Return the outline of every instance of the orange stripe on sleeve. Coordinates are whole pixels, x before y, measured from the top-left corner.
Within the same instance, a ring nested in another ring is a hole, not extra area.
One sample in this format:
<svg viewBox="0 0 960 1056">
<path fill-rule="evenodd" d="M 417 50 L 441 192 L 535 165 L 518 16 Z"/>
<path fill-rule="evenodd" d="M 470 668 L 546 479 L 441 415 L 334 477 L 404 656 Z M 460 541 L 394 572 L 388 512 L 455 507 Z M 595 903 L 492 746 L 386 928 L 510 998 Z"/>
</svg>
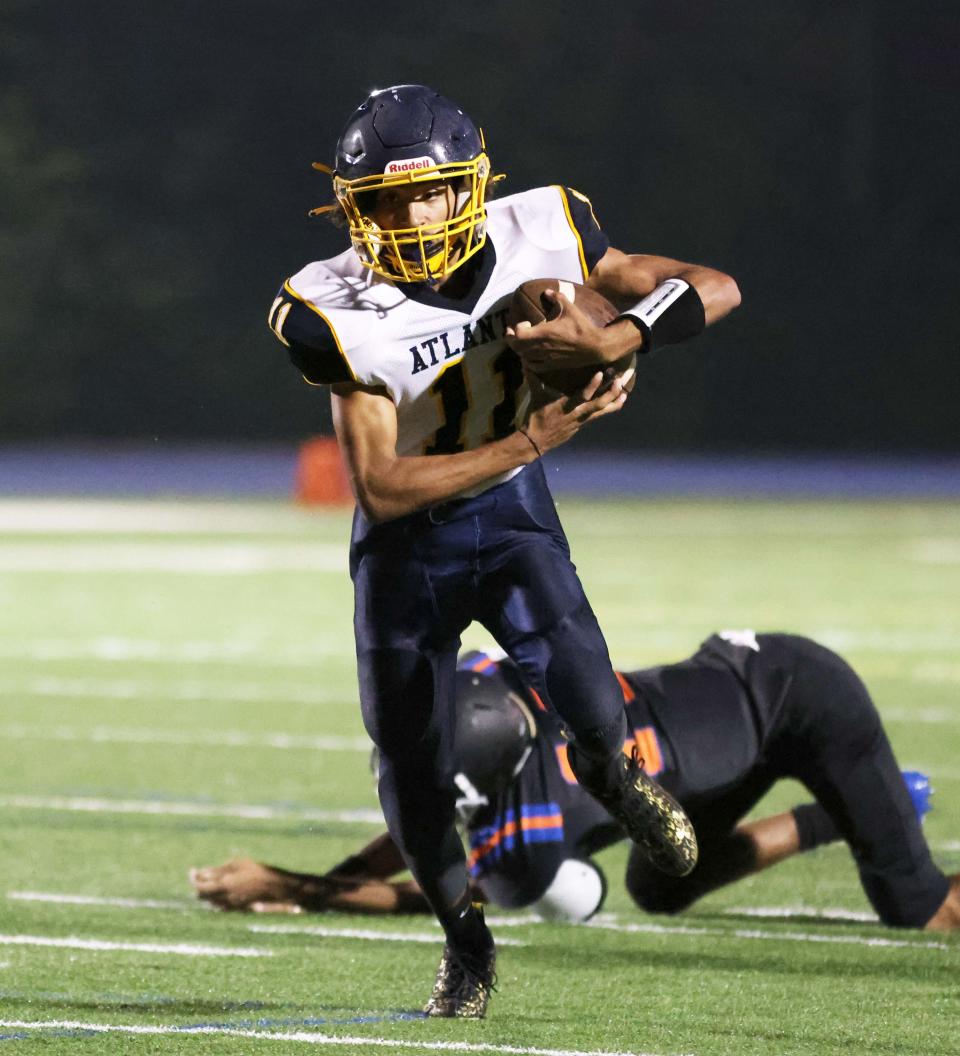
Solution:
<svg viewBox="0 0 960 1056">
<path fill-rule="evenodd" d="M 628 704 L 635 700 L 636 695 L 634 690 L 621 672 L 616 671 L 614 672 L 623 693 L 624 698 L 624 702 Z"/>
<path fill-rule="evenodd" d="M 535 689 L 528 687 L 529 692 L 539 710 L 545 712 L 548 710 L 545 704 Z"/>
</svg>

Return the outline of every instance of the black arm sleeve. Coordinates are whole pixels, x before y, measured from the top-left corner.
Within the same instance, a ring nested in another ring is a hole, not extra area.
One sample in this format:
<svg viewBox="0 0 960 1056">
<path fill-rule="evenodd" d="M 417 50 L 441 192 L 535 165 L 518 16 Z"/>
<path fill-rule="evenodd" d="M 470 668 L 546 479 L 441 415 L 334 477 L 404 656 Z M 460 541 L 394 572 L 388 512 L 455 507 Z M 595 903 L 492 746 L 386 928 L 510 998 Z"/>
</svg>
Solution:
<svg viewBox="0 0 960 1056">
<path fill-rule="evenodd" d="M 325 385 L 354 380 L 353 374 L 343 354 L 335 333 L 326 318 L 291 293 L 285 284 L 280 290 L 270 312 L 269 325 L 277 337 L 286 345 L 291 361 L 309 384 Z"/>
<path fill-rule="evenodd" d="M 588 275 L 610 247 L 610 241 L 599 225 L 589 199 L 578 191 L 566 187 L 562 189 L 570 222 L 581 244 Z"/>
</svg>

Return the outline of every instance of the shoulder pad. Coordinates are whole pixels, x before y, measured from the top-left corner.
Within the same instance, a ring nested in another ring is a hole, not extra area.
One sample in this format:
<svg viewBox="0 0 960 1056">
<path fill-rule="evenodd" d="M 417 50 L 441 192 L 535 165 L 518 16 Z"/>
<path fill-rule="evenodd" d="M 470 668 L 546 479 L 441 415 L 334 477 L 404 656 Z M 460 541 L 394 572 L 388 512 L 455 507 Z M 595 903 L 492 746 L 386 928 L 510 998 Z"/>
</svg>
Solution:
<svg viewBox="0 0 960 1056">
<path fill-rule="evenodd" d="M 491 202 L 487 209 L 495 213 L 501 211 L 521 228 L 525 237 L 542 249 L 549 251 L 568 248 L 572 242 L 576 244 L 584 279 L 611 245 L 595 219 L 589 200 L 579 192 L 557 185 L 534 189 Z"/>
<path fill-rule="evenodd" d="M 320 385 L 355 380 L 354 373 L 345 354 L 338 336 L 326 314 L 299 293 L 292 284 L 292 280 L 287 280 L 280 289 L 268 313 L 268 324 L 275 335 L 288 349 L 292 361 L 310 384 Z"/>
</svg>

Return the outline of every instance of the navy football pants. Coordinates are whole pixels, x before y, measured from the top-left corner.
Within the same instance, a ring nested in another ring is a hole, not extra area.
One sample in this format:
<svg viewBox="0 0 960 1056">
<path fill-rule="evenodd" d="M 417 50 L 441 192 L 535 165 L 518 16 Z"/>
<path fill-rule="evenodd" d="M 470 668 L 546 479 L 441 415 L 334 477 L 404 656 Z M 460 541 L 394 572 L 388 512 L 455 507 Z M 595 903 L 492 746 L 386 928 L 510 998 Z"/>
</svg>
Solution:
<svg viewBox="0 0 960 1056">
<path fill-rule="evenodd" d="M 465 856 L 455 826 L 452 744 L 454 725 L 453 681 L 461 633 L 473 620 L 481 623 L 522 670 L 524 678 L 562 718 L 576 739 L 609 740 L 609 751 L 619 751 L 623 735 L 623 698 L 600 630 L 570 559 L 568 545 L 539 463 L 533 463 L 509 481 L 471 499 L 456 500 L 383 524 L 371 524 L 357 513 L 351 548 L 351 572 L 355 587 L 355 626 L 361 706 L 366 729 L 381 753 L 379 793 L 389 831 L 439 917 L 461 897 L 466 885 Z"/>
</svg>

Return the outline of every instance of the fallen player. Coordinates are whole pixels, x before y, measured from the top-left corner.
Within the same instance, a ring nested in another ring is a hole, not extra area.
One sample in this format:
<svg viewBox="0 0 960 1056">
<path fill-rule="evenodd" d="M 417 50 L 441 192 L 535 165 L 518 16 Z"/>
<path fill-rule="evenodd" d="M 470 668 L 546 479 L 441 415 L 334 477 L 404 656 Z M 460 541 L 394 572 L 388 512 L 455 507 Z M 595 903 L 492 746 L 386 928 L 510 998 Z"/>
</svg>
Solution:
<svg viewBox="0 0 960 1056">
<path fill-rule="evenodd" d="M 625 873 L 628 891 L 638 906 L 648 912 L 676 913 L 711 891 L 802 852 L 843 838 L 849 844 L 868 898 L 884 924 L 940 931 L 960 930 L 960 875 L 947 878 L 933 862 L 918 820 L 928 808 L 929 787 L 922 775 L 901 775 L 876 709 L 862 681 L 842 658 L 807 638 L 742 631 L 712 635 L 691 658 L 676 664 L 620 674 L 631 734 L 623 750 L 639 749 L 647 772 L 675 796 L 691 817 L 700 838 L 700 862 L 691 874 L 680 879 L 659 874 L 634 847 Z M 607 884 L 591 855 L 625 837 L 615 821 L 578 786 L 570 768 L 561 723 L 521 681 L 512 663 L 475 652 L 461 658 L 457 679 L 456 783 L 469 854 L 470 876 L 480 898 L 506 908 L 529 907 L 548 919 L 584 921 L 602 906 Z M 289 912 L 428 913 L 430 908 L 413 880 L 392 881 L 405 864 L 387 832 L 324 875 L 298 873 L 244 859 L 190 871 L 197 896 L 222 909 Z M 746 823 L 741 821 L 777 780 L 799 779 L 817 799 L 786 812 Z"/>
</svg>

